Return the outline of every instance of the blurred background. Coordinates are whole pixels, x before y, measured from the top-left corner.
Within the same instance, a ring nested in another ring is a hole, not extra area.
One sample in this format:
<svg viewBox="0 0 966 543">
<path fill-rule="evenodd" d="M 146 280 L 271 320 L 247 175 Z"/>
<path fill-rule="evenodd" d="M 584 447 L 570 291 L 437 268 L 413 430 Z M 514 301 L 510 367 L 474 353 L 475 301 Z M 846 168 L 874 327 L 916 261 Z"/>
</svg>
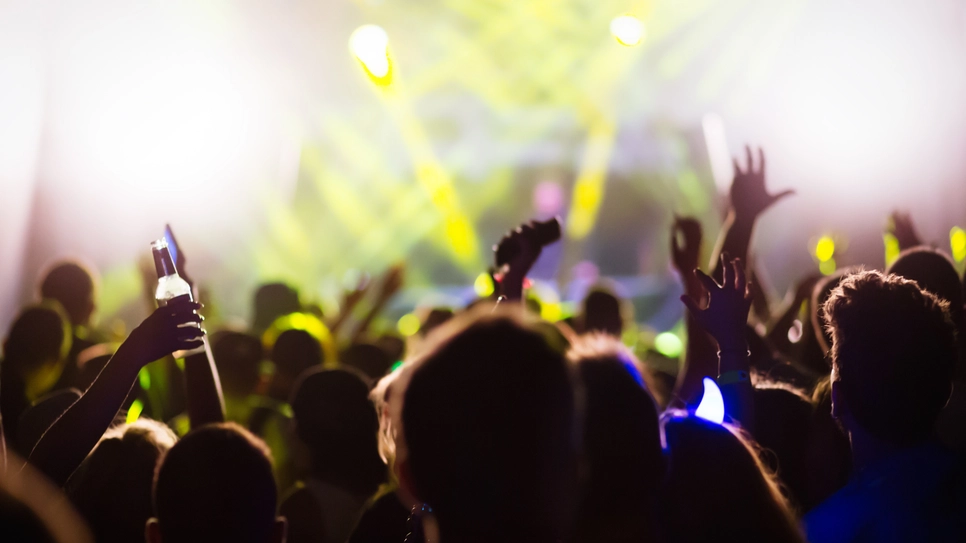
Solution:
<svg viewBox="0 0 966 543">
<path fill-rule="evenodd" d="M 734 156 L 748 143 L 767 151 L 769 189 L 797 191 L 761 218 L 754 247 L 768 287 L 780 295 L 806 270 L 818 270 L 821 258 L 882 267 L 886 218 L 894 208 L 911 212 L 923 239 L 966 259 L 966 236 L 950 229 L 966 225 L 966 0 L 849 0 L 298 0 L 258 1 L 0 0 L 0 329 L 6 329 L 18 306 L 34 298 L 39 271 L 56 257 L 83 257 L 102 272 L 98 317 L 103 326 L 130 326 L 144 315 L 138 266 L 169 222 L 185 252 L 193 278 L 206 287 L 220 320 L 250 317 L 251 292 L 259 282 L 284 279 L 326 310 L 364 273 L 379 274 L 397 262 L 406 264 L 406 286 L 386 316 L 392 322 L 428 296 L 456 304 L 488 288 L 480 274 L 493 262 L 490 248 L 506 230 L 529 218 L 562 217 L 564 241 L 546 250 L 533 275 L 537 292 L 553 310 L 564 312 L 598 276 L 614 277 L 634 303 L 638 320 L 665 331 L 682 316 L 668 262 L 668 231 L 674 214 L 697 216 L 704 223 L 707 254 L 718 231 Z"/>
</svg>

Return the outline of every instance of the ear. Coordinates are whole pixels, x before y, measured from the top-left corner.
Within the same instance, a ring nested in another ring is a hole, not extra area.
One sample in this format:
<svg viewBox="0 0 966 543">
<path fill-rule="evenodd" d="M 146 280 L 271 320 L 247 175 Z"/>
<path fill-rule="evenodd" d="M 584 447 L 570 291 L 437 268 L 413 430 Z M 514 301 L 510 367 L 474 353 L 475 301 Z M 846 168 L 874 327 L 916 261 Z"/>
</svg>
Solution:
<svg viewBox="0 0 966 543">
<path fill-rule="evenodd" d="M 157 518 L 152 517 L 146 522 L 145 529 L 145 541 L 148 543 L 162 543 L 159 525 Z"/>
<path fill-rule="evenodd" d="M 285 543 L 287 536 L 287 521 L 285 517 L 280 516 L 276 518 L 271 540 L 272 543 Z"/>
</svg>

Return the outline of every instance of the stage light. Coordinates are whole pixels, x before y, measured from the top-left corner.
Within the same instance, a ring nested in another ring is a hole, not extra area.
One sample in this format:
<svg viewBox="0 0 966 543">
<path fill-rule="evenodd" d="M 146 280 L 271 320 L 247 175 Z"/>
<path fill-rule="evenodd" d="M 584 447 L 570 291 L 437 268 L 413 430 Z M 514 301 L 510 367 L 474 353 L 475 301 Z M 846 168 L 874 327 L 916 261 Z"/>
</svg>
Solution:
<svg viewBox="0 0 966 543">
<path fill-rule="evenodd" d="M 151 378 L 149 370 L 145 367 L 139 371 L 138 376 L 139 383 L 141 387 L 144 391 L 150 390 L 151 386 Z"/>
<path fill-rule="evenodd" d="M 400 334 L 406 337 L 414 335 L 418 332 L 421 325 L 419 318 L 414 314 L 410 313 L 402 316 L 397 323 L 397 328 Z"/>
<path fill-rule="evenodd" d="M 966 260 L 966 230 L 956 226 L 950 230 L 950 243 L 952 255 L 956 262 L 961 262 Z"/>
<path fill-rule="evenodd" d="M 625 14 L 617 17 L 612 20 L 610 24 L 610 31 L 617 41 L 621 44 L 629 47 L 638 45 L 642 42 L 645 32 L 643 24 L 637 17 Z"/>
<path fill-rule="evenodd" d="M 834 240 L 828 236 L 822 236 L 816 244 L 815 253 L 816 258 L 821 262 L 825 262 L 829 260 L 834 256 L 835 248 Z"/>
<path fill-rule="evenodd" d="M 388 47 L 388 36 L 384 29 L 376 25 L 362 25 L 354 31 L 350 37 L 349 44 L 350 50 L 363 66 L 369 75 L 375 80 L 383 84 L 388 84 L 390 78 L 391 66 Z"/>
<path fill-rule="evenodd" d="M 725 408 L 722 394 L 719 388 L 713 379 L 705 377 L 703 380 L 704 392 L 700 403 L 694 414 L 698 417 L 719 424 L 723 422 L 725 414 Z"/>
<path fill-rule="evenodd" d="M 478 275 L 474 283 L 474 291 L 479 297 L 484 298 L 491 296 L 494 291 L 494 286 L 492 278 L 488 273 L 485 272 Z"/>
<path fill-rule="evenodd" d="M 901 251 L 898 240 L 892 233 L 885 233 L 883 236 L 885 251 L 885 262 L 886 266 L 890 266 L 898 257 Z"/>
<path fill-rule="evenodd" d="M 675 358 L 681 355 L 683 349 L 683 345 L 679 337 L 675 334 L 671 332 L 664 332 L 657 335 L 654 341 L 655 349 L 661 354 L 669 358 Z"/>
<path fill-rule="evenodd" d="M 125 421 L 127 424 L 131 424 L 135 422 L 140 416 L 143 411 L 144 407 L 143 403 L 140 399 L 135 399 L 132 404 L 128 410 Z"/>
</svg>

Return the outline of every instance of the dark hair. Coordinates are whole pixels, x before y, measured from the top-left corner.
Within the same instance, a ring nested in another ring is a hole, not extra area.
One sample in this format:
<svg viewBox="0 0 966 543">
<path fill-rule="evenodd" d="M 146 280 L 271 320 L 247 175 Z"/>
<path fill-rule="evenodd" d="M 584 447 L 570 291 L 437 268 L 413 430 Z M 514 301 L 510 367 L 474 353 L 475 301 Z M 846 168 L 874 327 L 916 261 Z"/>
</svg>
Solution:
<svg viewBox="0 0 966 543">
<path fill-rule="evenodd" d="M 63 261 L 55 264 L 45 273 L 39 287 L 41 298 L 55 300 L 59 302 L 69 317 L 72 324 L 78 325 L 85 324 L 89 318 L 94 306 L 95 282 L 93 274 L 87 267 L 76 261 Z"/>
<path fill-rule="evenodd" d="M 323 350 L 319 341 L 309 332 L 299 329 L 287 329 L 280 334 L 272 347 L 271 356 L 272 361 L 275 365 L 277 373 L 287 376 L 294 380 L 303 372 L 308 369 L 321 366 L 324 360 Z"/>
<path fill-rule="evenodd" d="M 11 444 L 17 444 L 17 429 L 20 417 L 30 405 L 30 399 L 27 395 L 27 373 L 37 370 L 44 364 L 51 361 L 65 362 L 72 340 L 69 323 L 57 303 L 43 303 L 23 310 L 18 316 L 11 327 L 4 344 L 4 358 L 0 366 L 0 417 L 4 422 L 3 429 L 7 442 Z"/>
<path fill-rule="evenodd" d="M 753 441 L 735 428 L 710 422 L 697 417 L 671 413 L 664 419 L 664 432 L 669 458 L 665 498 L 661 504 L 667 539 L 672 542 L 761 541 L 776 542 L 804 542 L 789 507 L 772 475 L 760 461 Z"/>
<path fill-rule="evenodd" d="M 787 385 L 771 382 L 759 381 L 754 389 L 755 416 L 753 437 L 763 449 L 761 459 L 768 470 L 776 474 L 783 484 L 782 490 L 789 501 L 798 508 L 807 507 L 807 491 L 809 474 L 807 458 L 813 409 L 810 401 L 802 392 Z"/>
<path fill-rule="evenodd" d="M 284 283 L 277 282 L 260 285 L 257 289 L 254 296 L 254 311 L 252 328 L 255 332 L 260 333 L 269 327 L 278 317 L 302 310 L 298 291 Z"/>
<path fill-rule="evenodd" d="M 218 331 L 212 337 L 212 353 L 217 366 L 225 393 L 230 396 L 242 398 L 254 393 L 260 379 L 260 367 L 263 357 L 263 350 L 261 341 L 252 334 L 233 331 Z"/>
<path fill-rule="evenodd" d="M 358 375 L 346 370 L 324 370 L 320 368 L 309 370 L 299 378 L 291 402 L 298 436 L 309 448 L 312 459 L 313 474 L 318 478 L 355 494 L 367 496 L 372 494 L 388 479 L 387 467 L 379 456 L 378 441 L 379 422 L 375 408 L 369 398 L 369 388 Z"/>
<path fill-rule="evenodd" d="M 624 326 L 621 302 L 613 290 L 605 286 L 598 285 L 589 292 L 582 302 L 581 327 L 580 333 L 601 332 L 616 337 L 620 337 Z"/>
<path fill-rule="evenodd" d="M 152 482 L 157 462 L 161 455 L 175 444 L 177 439 L 173 432 L 162 423 L 147 419 L 140 419 L 133 423 L 108 430 L 71 478 L 68 487 L 69 496 L 80 514 L 84 517 L 99 543 L 122 543 L 144 539 L 145 522 L 152 516 Z"/>
<path fill-rule="evenodd" d="M 576 472 L 573 393 L 563 353 L 551 348 L 544 337 L 520 314 L 518 306 L 491 313 L 485 308 L 456 317 L 431 336 L 432 344 L 413 372 L 402 398 L 402 431 L 408 451 L 408 464 L 416 494 L 434 509 L 443 538 L 469 534 L 481 539 L 559 539 L 564 533 L 576 497 Z"/>
<path fill-rule="evenodd" d="M 654 509 L 664 473 L 664 464 L 657 407 L 644 385 L 640 364 L 617 339 L 609 336 L 584 336 L 577 341 L 568 355 L 575 367 L 582 404 L 583 435 L 581 495 L 573 541 L 647 542 L 655 540 L 658 528 Z"/>
<path fill-rule="evenodd" d="M 163 540 L 182 543 L 220 541 L 265 543 L 274 531 L 277 493 L 269 450 L 263 442 L 248 431 L 234 423 L 210 424 L 190 432 L 163 456 L 154 479 L 154 508 Z"/>
<path fill-rule="evenodd" d="M 394 361 L 388 355 L 382 348 L 370 343 L 353 343 L 340 355 L 340 361 L 343 365 L 354 368 L 362 373 L 371 381 L 375 381 L 383 377 L 390 369 Z"/>
<path fill-rule="evenodd" d="M 826 320 L 834 338 L 832 359 L 846 407 L 859 425 L 874 436 L 893 443 L 908 444 L 923 440 L 931 434 L 936 420 L 950 394 L 952 376 L 957 357 L 955 329 L 948 312 L 948 303 L 923 290 L 913 281 L 875 271 L 863 271 L 844 278 L 825 304 Z"/>
<path fill-rule="evenodd" d="M 949 304 L 948 308 L 953 322 L 960 326 L 963 316 L 963 292 L 958 273 L 952 260 L 944 253 L 930 247 L 920 246 L 904 250 L 887 270 L 886 274 L 893 274 L 916 282 L 920 288 L 935 295 Z"/>
</svg>

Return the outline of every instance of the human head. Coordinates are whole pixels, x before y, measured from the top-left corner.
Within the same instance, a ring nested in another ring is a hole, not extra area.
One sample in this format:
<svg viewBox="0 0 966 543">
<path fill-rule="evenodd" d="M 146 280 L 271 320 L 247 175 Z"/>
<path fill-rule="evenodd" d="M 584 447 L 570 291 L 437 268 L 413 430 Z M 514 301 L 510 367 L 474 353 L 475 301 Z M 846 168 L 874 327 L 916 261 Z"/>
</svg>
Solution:
<svg viewBox="0 0 966 543">
<path fill-rule="evenodd" d="M 626 541 L 653 541 L 658 530 L 654 509 L 664 473 L 664 465 L 657 408 L 646 388 L 639 361 L 617 339 L 601 334 L 579 338 L 567 354 L 576 371 L 577 386 L 582 400 L 582 470 L 581 493 L 574 539 L 579 542 L 605 540 L 613 542 Z"/>
<path fill-rule="evenodd" d="M 232 331 L 219 331 L 212 335 L 212 351 L 219 373 L 223 390 L 226 396 L 242 399 L 256 392 L 260 379 L 260 367 L 263 357 L 263 350 L 261 341 L 253 335 L 247 333 Z"/>
<path fill-rule="evenodd" d="M 84 517 L 99 543 L 123 543 L 144 539 L 145 522 L 152 516 L 151 492 L 155 469 L 158 459 L 177 442 L 177 437 L 164 423 L 148 419 L 140 419 L 132 423 L 109 429 L 71 478 L 68 492 L 79 513 Z"/>
<path fill-rule="evenodd" d="M 96 282 L 94 272 L 88 267 L 78 261 L 68 260 L 55 262 L 43 276 L 39 289 L 41 298 L 55 300 L 60 303 L 73 326 L 87 326 L 95 309 Z"/>
<path fill-rule="evenodd" d="M 623 310 L 621 301 L 614 292 L 614 290 L 605 285 L 598 285 L 589 292 L 582 303 L 581 328 L 581 333 L 600 332 L 616 337 L 620 337 L 623 330 Z"/>
<path fill-rule="evenodd" d="M 256 291 L 254 298 L 254 311 L 252 328 L 256 333 L 260 333 L 269 327 L 278 317 L 302 310 L 298 291 L 284 283 L 277 282 L 260 285 Z"/>
<path fill-rule="evenodd" d="M 813 409 L 810 400 L 800 391 L 788 385 L 760 380 L 753 391 L 755 407 L 754 439 L 766 452 L 761 459 L 770 472 L 778 474 L 786 492 L 786 496 L 793 505 L 804 507 L 808 500 L 808 482 L 810 475 L 808 468 L 807 457 Z"/>
<path fill-rule="evenodd" d="M 494 540 L 557 540 L 566 532 L 576 495 L 576 469 L 573 393 L 563 353 L 552 348 L 517 305 L 491 313 L 484 308 L 456 317 L 433 334 L 423 358 L 393 383 L 403 385 L 400 434 L 405 444 L 405 452 L 397 445 L 396 469 L 404 486 L 434 510 L 442 538 Z"/>
<path fill-rule="evenodd" d="M 313 367 L 299 378 L 291 402 L 298 437 L 308 448 L 311 455 L 313 473 L 315 477 L 358 495 L 367 496 L 373 494 L 387 479 L 387 469 L 379 454 L 378 436 L 379 422 L 376 410 L 369 398 L 369 387 L 355 372 L 344 370 L 325 370 Z"/>
<path fill-rule="evenodd" d="M 815 336 L 819 343 L 823 352 L 827 352 L 831 349 L 832 343 L 832 338 L 830 332 L 825 325 L 825 304 L 832 292 L 846 275 L 858 271 L 857 267 L 848 269 L 841 269 L 830 275 L 823 277 L 815 286 L 813 290 L 810 306 L 812 324 Z"/>
<path fill-rule="evenodd" d="M 54 386 L 62 373 L 71 346 L 72 338 L 69 322 L 57 302 L 45 302 L 24 309 L 14 321 L 4 343 L 4 358 L 0 368 L 0 415 L 4 422 L 4 432 L 9 442 L 16 443 L 16 430 L 19 418 L 25 409 Z"/>
<path fill-rule="evenodd" d="M 802 542 L 795 520 L 772 475 L 759 460 L 752 441 L 737 429 L 726 424 L 719 425 L 691 415 L 668 413 L 663 423 L 665 442 L 668 449 L 668 468 L 665 496 L 661 503 L 667 541 L 673 542 L 749 541 Z"/>
<path fill-rule="evenodd" d="M 272 347 L 271 354 L 271 359 L 275 367 L 272 386 L 274 391 L 272 396 L 276 396 L 281 400 L 287 400 L 294 384 L 299 375 L 310 368 L 321 367 L 324 357 L 321 344 L 314 336 L 305 330 L 297 329 L 287 329 L 280 334 Z"/>
<path fill-rule="evenodd" d="M 340 356 L 340 362 L 344 365 L 355 369 L 361 372 L 366 377 L 369 382 L 374 382 L 383 377 L 390 369 L 394 361 L 390 359 L 388 355 L 384 350 L 372 343 L 358 342 L 349 346 Z"/>
<path fill-rule="evenodd" d="M 160 459 L 154 479 L 153 496 L 155 518 L 148 522 L 146 532 L 148 543 L 185 543 L 223 541 L 237 543 L 281 543 L 284 539 L 284 519 L 276 519 L 277 492 L 272 470 L 272 460 L 267 446 L 250 432 L 234 423 L 209 424 L 190 432 Z"/>
<path fill-rule="evenodd" d="M 825 303 L 825 317 L 833 337 L 832 358 L 832 396 L 833 414 L 850 433 L 860 428 L 872 436 L 889 443 L 907 445 L 922 441 L 931 435 L 936 420 L 950 395 L 952 375 L 957 357 L 955 329 L 949 315 L 948 303 L 923 290 L 914 282 L 895 275 L 885 275 L 876 271 L 863 271 L 846 276 Z"/>
<path fill-rule="evenodd" d="M 948 302 L 950 315 L 954 323 L 961 326 L 963 317 L 963 293 L 958 273 L 952 260 L 943 252 L 927 246 L 920 246 L 908 249 L 902 252 L 896 260 L 887 269 L 886 273 L 897 275 L 916 282 L 920 288 L 927 291 Z"/>
</svg>

